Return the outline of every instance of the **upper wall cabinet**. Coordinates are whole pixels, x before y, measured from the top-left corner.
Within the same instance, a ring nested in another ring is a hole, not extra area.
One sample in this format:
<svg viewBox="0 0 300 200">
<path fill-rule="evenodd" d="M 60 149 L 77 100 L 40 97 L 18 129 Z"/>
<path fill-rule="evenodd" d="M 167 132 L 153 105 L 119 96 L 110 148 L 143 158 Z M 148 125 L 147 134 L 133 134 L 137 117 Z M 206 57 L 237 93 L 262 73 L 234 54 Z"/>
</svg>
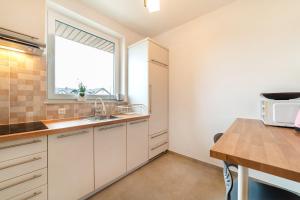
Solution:
<svg viewBox="0 0 300 200">
<path fill-rule="evenodd" d="M 22 1 L 18 0 L 5 0 L 1 2 L 0 11 L 1 15 L 0 20 L 0 27 L 32 36 L 38 38 L 40 42 L 44 42 L 45 36 L 45 27 L 46 5 L 46 0 L 26 0 Z"/>
<path fill-rule="evenodd" d="M 152 41 L 153 42 L 149 42 L 149 53 L 148 58 L 149 56 L 149 61 L 154 62 L 158 64 L 161 64 L 167 66 L 169 65 L 169 54 L 168 50 Z"/>
</svg>

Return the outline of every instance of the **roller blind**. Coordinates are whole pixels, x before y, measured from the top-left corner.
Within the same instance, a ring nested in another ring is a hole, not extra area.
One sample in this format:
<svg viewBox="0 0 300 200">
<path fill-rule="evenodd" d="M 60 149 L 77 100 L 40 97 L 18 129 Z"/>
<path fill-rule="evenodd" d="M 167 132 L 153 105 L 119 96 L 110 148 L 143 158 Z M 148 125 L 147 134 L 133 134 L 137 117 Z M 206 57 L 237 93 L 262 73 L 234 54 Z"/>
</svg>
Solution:
<svg viewBox="0 0 300 200">
<path fill-rule="evenodd" d="M 57 20 L 55 22 L 55 35 L 69 40 L 83 44 L 100 50 L 108 52 L 114 54 L 115 50 L 115 43 L 90 33 L 67 24 Z"/>
</svg>

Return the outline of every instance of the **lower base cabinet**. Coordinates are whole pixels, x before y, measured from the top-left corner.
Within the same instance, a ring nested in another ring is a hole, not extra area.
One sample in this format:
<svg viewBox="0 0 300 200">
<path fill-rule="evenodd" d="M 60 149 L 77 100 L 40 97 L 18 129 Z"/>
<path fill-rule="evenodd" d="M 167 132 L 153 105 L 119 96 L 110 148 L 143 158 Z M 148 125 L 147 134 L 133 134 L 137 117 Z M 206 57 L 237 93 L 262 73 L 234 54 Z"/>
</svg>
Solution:
<svg viewBox="0 0 300 200">
<path fill-rule="evenodd" d="M 142 120 L 138 120 L 130 122 L 127 123 L 127 171 L 129 172 L 135 169 L 148 161 L 148 131 L 149 127 L 147 118 Z"/>
<path fill-rule="evenodd" d="M 91 128 L 58 134 L 48 136 L 48 200 L 73 200 L 80 199 L 110 184 L 114 181 L 127 173 L 132 171 L 144 164 L 148 161 L 149 151 L 148 138 L 149 140 L 148 131 L 149 127 L 148 122 L 148 118 L 134 121 Z M 37 198 L 39 196 L 35 194 Z"/>
<path fill-rule="evenodd" d="M 108 125 L 109 126 L 95 127 L 94 130 L 94 147 L 95 169 L 95 188 L 97 189 L 102 187 L 110 183 L 119 177 L 126 173 L 126 123 L 120 123 L 122 124 Z"/>
<path fill-rule="evenodd" d="M 48 136 L 48 200 L 73 200 L 78 199 L 94 191 L 94 178 L 93 135 L 93 128 L 81 130 Z"/>
<path fill-rule="evenodd" d="M 47 185 L 45 185 L 40 187 L 39 187 L 24 193 L 20 195 L 16 196 L 9 200 L 47 200 Z"/>
<path fill-rule="evenodd" d="M 0 183 L 0 199 L 2 200 L 6 200 L 14 198 L 17 195 L 22 195 L 26 192 L 33 189 L 47 184 L 47 168 L 45 168 L 20 176 L 1 182 Z"/>
</svg>

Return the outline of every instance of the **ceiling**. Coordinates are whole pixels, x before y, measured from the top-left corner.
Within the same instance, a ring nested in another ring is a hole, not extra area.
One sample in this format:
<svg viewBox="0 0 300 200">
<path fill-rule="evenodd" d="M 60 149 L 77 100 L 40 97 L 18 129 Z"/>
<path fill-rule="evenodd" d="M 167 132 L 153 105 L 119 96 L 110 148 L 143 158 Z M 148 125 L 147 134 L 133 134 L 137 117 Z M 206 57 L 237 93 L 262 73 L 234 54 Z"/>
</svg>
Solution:
<svg viewBox="0 0 300 200">
<path fill-rule="evenodd" d="M 170 29 L 185 23 L 197 17 L 205 14 L 227 4 L 231 3 L 234 0 L 160 0 L 161 4 L 161 9 L 159 12 L 149 13 L 144 7 L 144 0 L 78 0 L 87 6 L 92 8 L 104 15 L 124 25 L 138 33 L 142 34 L 142 35 L 151 37 Z"/>
</svg>

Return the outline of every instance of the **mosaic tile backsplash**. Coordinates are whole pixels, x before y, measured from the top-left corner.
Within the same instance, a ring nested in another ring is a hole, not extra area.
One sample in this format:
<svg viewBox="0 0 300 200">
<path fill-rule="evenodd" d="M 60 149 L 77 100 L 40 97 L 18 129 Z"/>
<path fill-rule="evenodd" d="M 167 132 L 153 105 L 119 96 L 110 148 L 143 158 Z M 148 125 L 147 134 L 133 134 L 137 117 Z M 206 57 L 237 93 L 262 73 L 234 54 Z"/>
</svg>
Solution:
<svg viewBox="0 0 300 200">
<path fill-rule="evenodd" d="M 76 103 L 54 104 L 45 104 L 46 98 L 46 65 L 44 57 L 35 56 L 18 53 L 0 49 L 0 124 L 9 124 L 36 121 L 48 119 L 58 119 L 78 117 L 85 117 L 93 115 L 92 114 L 93 103 Z M 58 108 L 65 108 L 66 112 L 64 115 L 58 115 Z"/>
</svg>

